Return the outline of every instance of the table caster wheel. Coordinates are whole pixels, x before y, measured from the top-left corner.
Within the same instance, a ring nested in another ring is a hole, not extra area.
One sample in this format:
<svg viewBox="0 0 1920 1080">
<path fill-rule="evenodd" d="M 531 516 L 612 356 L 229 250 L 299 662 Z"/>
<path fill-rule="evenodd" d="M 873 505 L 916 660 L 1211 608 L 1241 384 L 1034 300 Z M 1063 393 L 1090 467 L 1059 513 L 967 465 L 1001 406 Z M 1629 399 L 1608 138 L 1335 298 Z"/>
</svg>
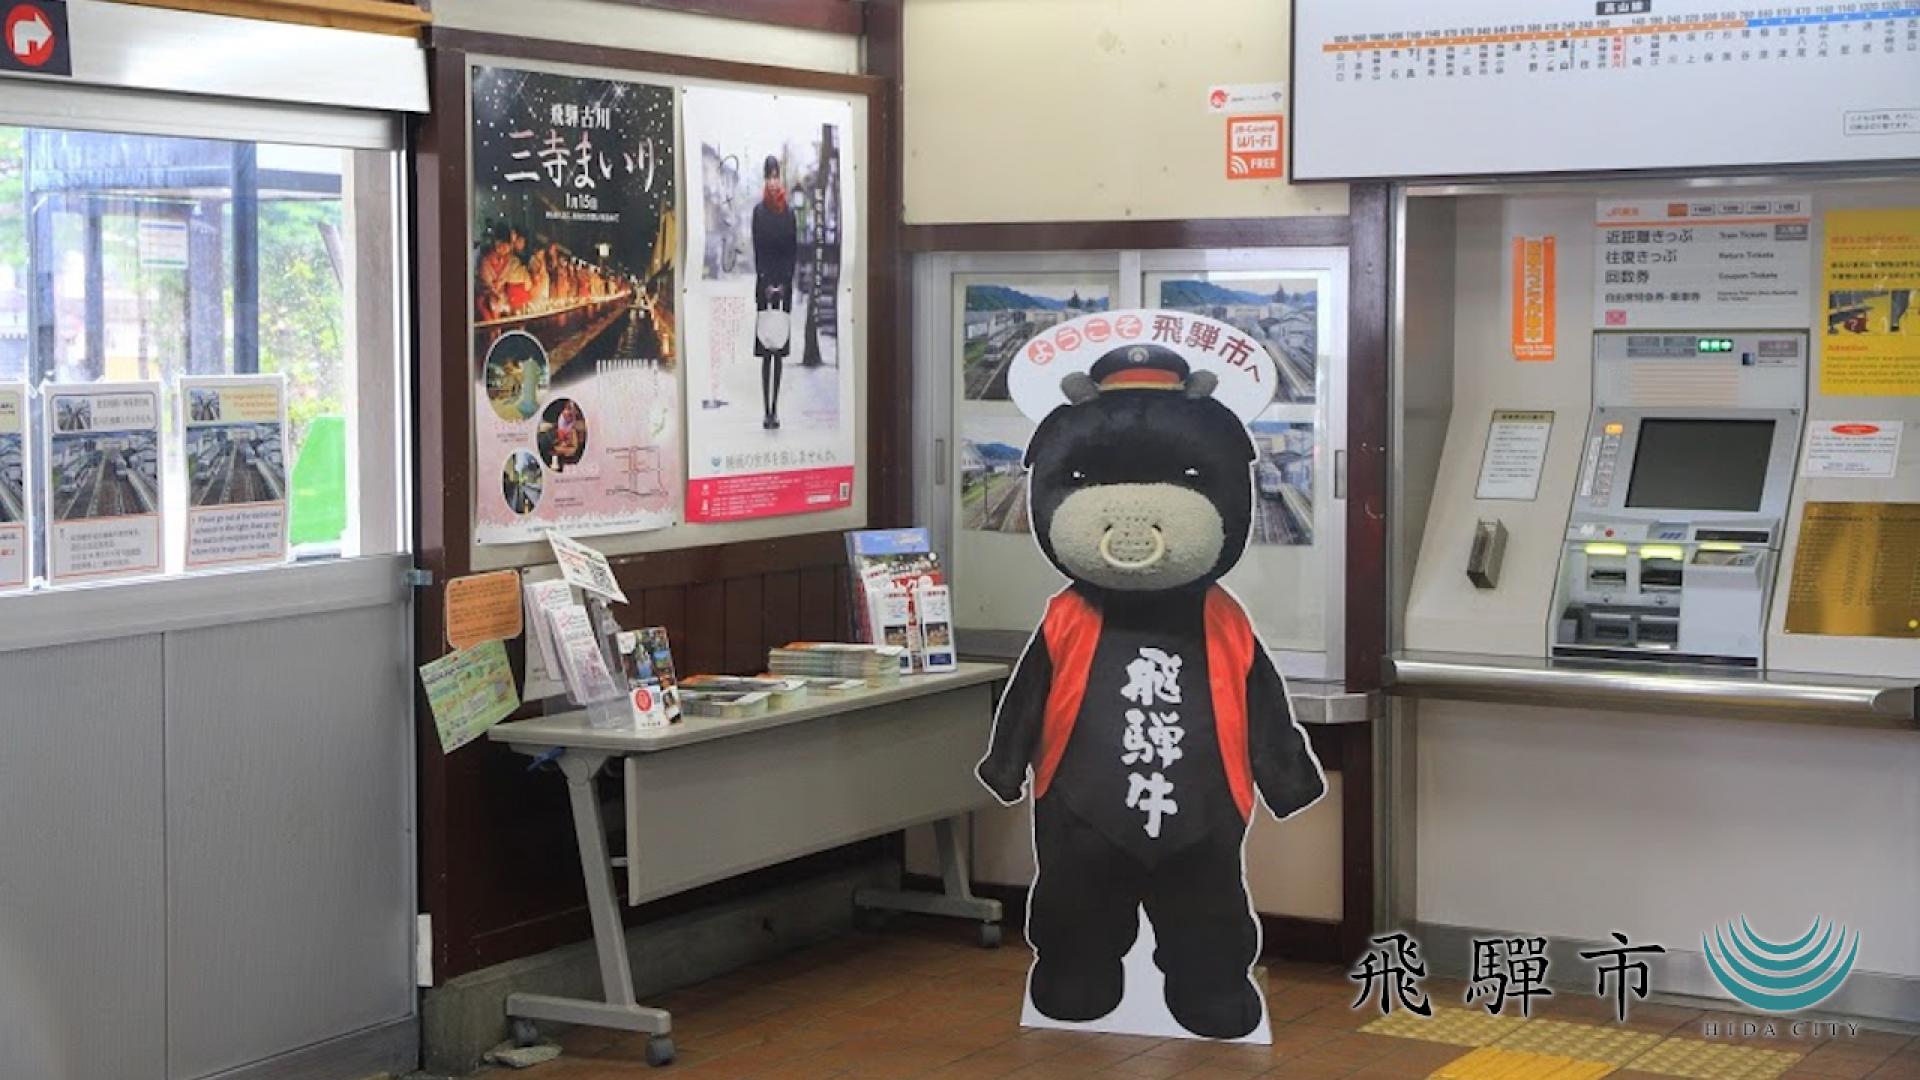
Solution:
<svg viewBox="0 0 1920 1080">
<path fill-rule="evenodd" d="M 1002 929 L 999 924 L 991 923 L 980 924 L 978 939 L 981 947 L 987 949 L 996 949 L 1002 944 Z"/>
<path fill-rule="evenodd" d="M 645 1049 L 645 1059 L 648 1066 L 659 1067 L 671 1064 L 675 1060 L 676 1052 L 672 1037 L 663 1035 L 649 1036 Z"/>
<path fill-rule="evenodd" d="M 537 1045 L 542 1041 L 537 1026 L 533 1021 L 525 1019 L 513 1019 L 510 1032 L 514 1046 L 522 1048 Z"/>
</svg>

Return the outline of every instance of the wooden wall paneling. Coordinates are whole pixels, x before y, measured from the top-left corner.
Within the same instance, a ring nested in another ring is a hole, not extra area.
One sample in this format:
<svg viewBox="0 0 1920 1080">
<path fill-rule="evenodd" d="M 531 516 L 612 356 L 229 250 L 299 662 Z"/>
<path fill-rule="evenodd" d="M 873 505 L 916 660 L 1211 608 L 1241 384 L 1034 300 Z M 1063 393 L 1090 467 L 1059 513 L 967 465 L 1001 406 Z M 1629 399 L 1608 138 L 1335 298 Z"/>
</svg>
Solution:
<svg viewBox="0 0 1920 1080">
<path fill-rule="evenodd" d="M 719 671 L 730 674 L 752 674 L 761 670 L 765 660 L 763 637 L 763 576 L 754 575 L 729 579 L 724 584 L 724 653 Z"/>
<path fill-rule="evenodd" d="M 1387 524 L 1391 389 L 1389 348 L 1391 231 L 1389 189 L 1385 184 L 1353 185 L 1350 198 L 1351 219 L 1348 362 L 1348 471 L 1346 603 L 1346 688 L 1353 692 L 1371 692 L 1380 689 L 1387 630 Z"/>
<path fill-rule="evenodd" d="M 415 510 L 416 562 L 432 574 L 435 585 L 416 594 L 416 655 L 423 662 L 444 654 L 443 582 L 468 571 L 472 532 L 467 496 L 471 481 L 467 448 L 471 437 L 466 362 L 468 274 L 464 222 L 468 215 L 464 110 L 444 108 L 414 119 L 412 194 L 418 247 L 414 259 L 414 369 L 416 492 Z M 461 855 L 456 849 L 461 831 L 452 810 L 469 790 L 440 746 L 423 693 L 416 692 L 418 783 L 417 819 L 421 837 L 420 902 L 436 919 L 433 962 L 436 973 L 453 971 L 452 947 L 471 933 L 457 879 Z M 455 49 L 429 54 L 430 92 L 437 102 L 463 101 L 466 57 Z"/>
<path fill-rule="evenodd" d="M 1342 917 L 1340 925 L 1340 954 L 1335 961 L 1344 964 L 1354 964 L 1367 950 L 1374 927 L 1374 848 L 1375 810 L 1372 724 L 1339 725 L 1340 741 L 1339 769 L 1343 776 L 1342 797 Z"/>
<path fill-rule="evenodd" d="M 693 584 L 686 589 L 687 616 L 685 674 L 722 671 L 726 654 L 726 582 L 717 580 Z"/>
<path fill-rule="evenodd" d="M 805 640 L 838 640 L 843 633 L 839 620 L 838 577 L 834 567 L 816 567 L 800 571 L 800 619 L 799 638 Z"/>
<path fill-rule="evenodd" d="M 901 246 L 904 253 L 1084 250 L 1139 250 L 1272 247 L 1337 247 L 1349 244 L 1349 217 L 1327 216 L 1163 221 L 1098 221 L 908 225 L 901 230 Z"/>
<path fill-rule="evenodd" d="M 841 565 L 834 568 L 834 622 L 832 632 L 829 636 L 831 640 L 844 640 L 850 638 L 852 630 L 850 589 L 851 585 L 850 571 L 846 566 Z"/>
<path fill-rule="evenodd" d="M 800 639 L 801 635 L 801 571 L 783 571 L 766 575 L 762 583 L 762 603 L 760 639 L 768 648 Z M 758 658 L 755 672 L 764 670 L 766 657 L 764 648 Z"/>
<path fill-rule="evenodd" d="M 641 605 L 645 621 L 642 625 L 664 627 L 667 631 L 677 671 L 682 663 L 681 654 L 686 625 L 686 591 L 684 586 L 666 586 L 657 588 L 648 588 L 641 592 Z"/>
<path fill-rule="evenodd" d="M 710 16 L 847 35 L 859 35 L 862 27 L 861 5 L 851 0 L 613 0 L 632 6 L 686 12 Z"/>
</svg>

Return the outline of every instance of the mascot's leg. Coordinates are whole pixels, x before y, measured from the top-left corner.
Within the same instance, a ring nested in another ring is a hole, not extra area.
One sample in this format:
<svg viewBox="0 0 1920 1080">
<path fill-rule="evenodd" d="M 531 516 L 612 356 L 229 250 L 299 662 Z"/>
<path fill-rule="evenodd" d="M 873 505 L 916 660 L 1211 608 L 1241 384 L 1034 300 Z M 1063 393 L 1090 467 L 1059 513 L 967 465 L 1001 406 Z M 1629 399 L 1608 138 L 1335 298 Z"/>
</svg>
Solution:
<svg viewBox="0 0 1920 1080">
<path fill-rule="evenodd" d="M 1041 799 L 1034 807 L 1038 872 L 1030 900 L 1027 935 L 1038 956 L 1030 982 L 1034 1008 L 1050 1018 L 1065 1022 L 1085 1022 L 1099 1019 L 1115 1009 L 1126 991 L 1122 960 L 1137 938 L 1142 867 L 1056 799 Z"/>
<path fill-rule="evenodd" d="M 1155 962 L 1165 976 L 1166 1002 L 1175 1019 L 1191 1032 L 1207 1038 L 1236 1039 L 1253 1032 L 1262 1017 L 1262 998 L 1249 973 L 1259 948 L 1259 933 L 1245 887 L 1241 853 L 1243 836 L 1237 833 L 1196 844 L 1156 868 L 1145 906 L 1156 940 Z"/>
</svg>

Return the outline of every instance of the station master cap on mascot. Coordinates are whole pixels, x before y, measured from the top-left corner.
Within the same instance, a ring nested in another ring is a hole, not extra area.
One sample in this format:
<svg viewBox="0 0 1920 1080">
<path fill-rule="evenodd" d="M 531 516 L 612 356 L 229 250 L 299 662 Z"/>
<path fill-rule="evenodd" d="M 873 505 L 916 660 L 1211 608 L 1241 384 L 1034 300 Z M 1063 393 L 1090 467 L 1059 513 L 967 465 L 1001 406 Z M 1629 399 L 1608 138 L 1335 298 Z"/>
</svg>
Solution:
<svg viewBox="0 0 1920 1080">
<path fill-rule="evenodd" d="M 1030 342 L 1010 372 L 1010 393 L 1038 426 L 1026 452 L 1031 521 L 1042 552 L 1070 582 L 1052 600 L 1003 697 L 978 778 L 1006 805 L 1031 789 L 1037 874 L 1029 901 L 1027 935 L 1037 955 L 1028 983 L 1027 1023 L 1147 1034 L 1268 1041 L 1264 994 L 1251 977 L 1261 938 L 1245 882 L 1243 846 L 1258 801 L 1284 819 L 1312 805 L 1325 791 L 1324 774 L 1291 714 L 1284 683 L 1237 600 L 1217 583 L 1242 558 L 1252 526 L 1254 445 L 1246 426 L 1271 401 L 1276 371 L 1263 349 L 1229 326 L 1191 315 L 1152 311 L 1105 313 L 1065 322 Z"/>
</svg>

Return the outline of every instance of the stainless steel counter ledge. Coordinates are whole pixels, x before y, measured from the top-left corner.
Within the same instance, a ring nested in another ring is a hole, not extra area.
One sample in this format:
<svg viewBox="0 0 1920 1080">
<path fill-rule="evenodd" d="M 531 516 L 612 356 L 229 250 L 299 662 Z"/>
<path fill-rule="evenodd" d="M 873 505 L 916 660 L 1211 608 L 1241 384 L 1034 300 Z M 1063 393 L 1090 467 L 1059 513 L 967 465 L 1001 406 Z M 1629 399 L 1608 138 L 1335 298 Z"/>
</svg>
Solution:
<svg viewBox="0 0 1920 1080">
<path fill-rule="evenodd" d="M 1816 724 L 1916 730 L 1916 681 L 1690 666 L 1546 660 L 1425 652 L 1395 654 L 1386 661 L 1385 679 L 1389 693 L 1406 697 L 1535 704 L 1561 708 L 1627 707 L 1644 710 Z"/>
</svg>

